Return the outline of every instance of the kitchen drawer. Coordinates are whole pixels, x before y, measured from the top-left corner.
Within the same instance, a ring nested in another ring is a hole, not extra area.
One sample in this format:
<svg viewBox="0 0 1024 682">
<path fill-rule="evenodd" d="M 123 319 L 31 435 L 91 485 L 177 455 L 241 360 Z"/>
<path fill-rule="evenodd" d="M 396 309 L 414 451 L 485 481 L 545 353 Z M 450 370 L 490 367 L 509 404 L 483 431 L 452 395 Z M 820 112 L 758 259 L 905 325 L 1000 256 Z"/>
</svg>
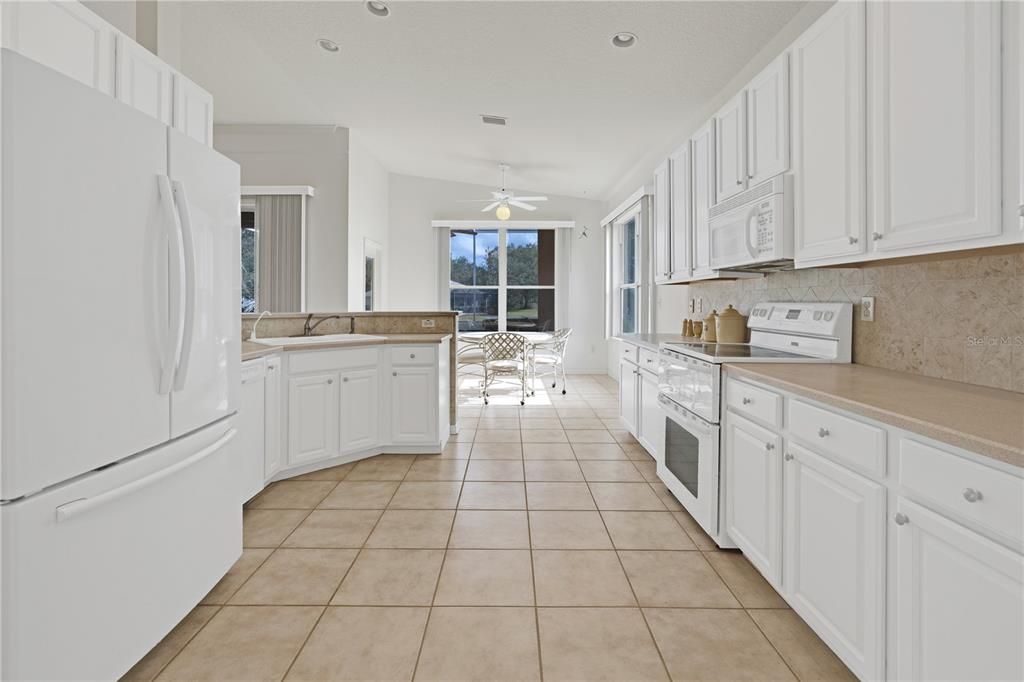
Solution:
<svg viewBox="0 0 1024 682">
<path fill-rule="evenodd" d="M 790 434 L 810 445 L 821 454 L 831 455 L 837 462 L 880 477 L 885 474 L 886 432 L 882 429 L 796 399 L 789 399 L 788 404 L 787 426 Z"/>
<path fill-rule="evenodd" d="M 658 370 L 659 359 L 657 351 L 654 351 L 647 348 L 639 347 L 638 350 L 638 358 L 637 363 L 640 368 L 656 374 Z"/>
<path fill-rule="evenodd" d="M 761 422 L 777 427 L 781 427 L 783 398 L 778 394 L 735 379 L 729 379 L 727 383 L 726 392 L 727 407 L 740 414 L 751 417 Z"/>
<path fill-rule="evenodd" d="M 1024 544 L 1024 479 L 972 461 L 941 449 L 904 437 L 899 441 L 898 479 L 908 495 L 930 503 L 998 535 L 1018 547 Z"/>
<path fill-rule="evenodd" d="M 392 346 L 390 349 L 391 365 L 400 365 L 404 366 L 417 365 L 432 365 L 436 363 L 436 346 L 410 345 L 403 345 L 399 346 Z"/>
<path fill-rule="evenodd" d="M 378 349 L 374 347 L 361 347 L 363 348 L 345 349 L 315 350 L 300 352 L 291 352 L 287 354 L 290 375 L 314 372 L 321 372 L 347 368 L 374 366 L 378 363 Z"/>
<path fill-rule="evenodd" d="M 634 364 L 639 363 L 639 347 L 633 344 L 622 342 L 620 350 L 620 359 L 629 361 Z"/>
</svg>

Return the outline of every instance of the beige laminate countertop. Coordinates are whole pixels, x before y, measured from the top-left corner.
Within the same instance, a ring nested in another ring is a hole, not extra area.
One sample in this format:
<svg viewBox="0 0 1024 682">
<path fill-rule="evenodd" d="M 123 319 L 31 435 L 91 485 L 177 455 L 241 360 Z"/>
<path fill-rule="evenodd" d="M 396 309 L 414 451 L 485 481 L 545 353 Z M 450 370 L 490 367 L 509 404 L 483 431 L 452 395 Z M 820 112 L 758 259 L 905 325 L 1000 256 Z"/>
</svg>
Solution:
<svg viewBox="0 0 1024 682">
<path fill-rule="evenodd" d="M 643 346 L 652 350 L 657 351 L 661 343 L 668 343 L 699 342 L 701 339 L 694 337 L 686 337 L 676 334 L 658 333 L 640 333 L 636 334 L 625 334 L 615 337 L 624 342 Z"/>
<path fill-rule="evenodd" d="M 979 454 L 1020 467 L 1024 467 L 1024 394 L 854 364 L 794 364 L 750 363 L 725 365 L 730 376 L 751 379 Z"/>
<path fill-rule="evenodd" d="M 452 336 L 449 332 L 436 334 L 373 334 L 369 336 L 379 337 L 355 342 L 347 341 L 326 341 L 322 343 L 311 343 L 289 346 L 272 345 L 250 341 L 243 341 L 241 345 L 241 359 L 244 361 L 283 351 L 298 351 L 337 348 L 361 347 L 384 344 L 439 344 Z"/>
</svg>

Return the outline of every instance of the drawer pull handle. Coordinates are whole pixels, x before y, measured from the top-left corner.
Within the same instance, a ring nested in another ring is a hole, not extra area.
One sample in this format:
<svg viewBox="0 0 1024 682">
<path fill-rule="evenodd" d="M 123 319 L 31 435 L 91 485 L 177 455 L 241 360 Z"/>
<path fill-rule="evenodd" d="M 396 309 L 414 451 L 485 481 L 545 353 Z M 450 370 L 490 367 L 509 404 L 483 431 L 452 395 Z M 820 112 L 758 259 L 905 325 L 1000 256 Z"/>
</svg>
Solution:
<svg viewBox="0 0 1024 682">
<path fill-rule="evenodd" d="M 333 384 L 333 379 L 327 379 L 326 383 L 329 384 L 327 385 Z"/>
<path fill-rule="evenodd" d="M 830 431 L 824 427 L 820 427 L 822 428 L 819 428 L 817 434 L 820 438 L 824 438 L 830 435 Z"/>
<path fill-rule="evenodd" d="M 742 404 L 745 405 L 751 404 L 753 402 L 752 399 L 748 398 L 749 397 L 745 397 L 743 398 L 742 399 Z"/>
<path fill-rule="evenodd" d="M 980 491 L 968 487 L 963 490 L 962 493 L 965 500 L 969 503 L 974 503 L 979 501 L 984 497 Z"/>
<path fill-rule="evenodd" d="M 769 442 L 765 444 L 765 446 L 766 450 L 771 451 L 775 449 L 775 444 L 770 442 Z"/>
<path fill-rule="evenodd" d="M 897 525 L 901 526 L 905 525 L 909 523 L 909 519 L 904 513 L 897 512 L 894 516 L 894 521 Z"/>
<path fill-rule="evenodd" d="M 791 461 L 794 459 L 794 455 L 790 453 L 786 453 L 784 456 L 784 460 L 787 461 Z"/>
</svg>

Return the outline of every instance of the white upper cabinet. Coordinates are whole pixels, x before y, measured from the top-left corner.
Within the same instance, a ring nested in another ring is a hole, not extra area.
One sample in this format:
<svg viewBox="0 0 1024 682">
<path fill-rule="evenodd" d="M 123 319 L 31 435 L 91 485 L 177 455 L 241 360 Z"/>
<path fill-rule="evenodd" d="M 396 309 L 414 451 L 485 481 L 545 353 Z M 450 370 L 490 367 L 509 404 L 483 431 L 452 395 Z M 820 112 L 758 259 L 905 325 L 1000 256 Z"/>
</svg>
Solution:
<svg viewBox="0 0 1024 682">
<path fill-rule="evenodd" d="M 741 91 L 714 116 L 715 142 L 715 190 L 717 201 L 722 201 L 744 190 L 747 186 L 746 157 L 746 91 Z"/>
<path fill-rule="evenodd" d="M 790 80 L 789 55 L 784 53 L 752 80 L 747 89 L 747 140 L 746 169 L 748 186 L 752 186 L 788 170 L 790 166 Z"/>
<path fill-rule="evenodd" d="M 669 157 L 671 236 L 670 242 L 673 279 L 684 279 L 690 276 L 692 268 L 691 252 L 692 248 L 692 173 L 690 143 L 687 142 Z"/>
<path fill-rule="evenodd" d="M 2 14 L 2 45 L 61 73 L 109 95 L 114 95 L 114 62 L 116 29 L 79 3 L 47 0 L 0 3 Z"/>
<path fill-rule="evenodd" d="M 795 258 L 798 263 L 861 254 L 866 246 L 865 85 L 865 4 L 861 2 L 845 2 L 834 5 L 792 45 L 792 91 Z"/>
<path fill-rule="evenodd" d="M 174 75 L 174 127 L 193 139 L 211 147 L 213 146 L 213 96 L 179 73 Z"/>
<path fill-rule="evenodd" d="M 885 252 L 913 249 L 910 254 L 963 247 L 965 241 L 996 237 L 1001 234 L 1001 67 L 1001 3 L 961 0 L 954 2 L 901 2 L 867 3 L 867 53 L 869 168 L 871 182 L 869 224 L 874 251 Z"/>
<path fill-rule="evenodd" d="M 1004 67 L 1003 71 L 1004 99 L 1003 133 L 1004 165 L 1004 226 L 1008 235 L 1016 235 L 1017 241 L 1024 241 L 1024 4 L 1017 2 L 1005 2 L 1003 6 L 1004 41 L 1003 50 Z"/>
<path fill-rule="evenodd" d="M 671 229 L 669 163 L 665 160 L 654 170 L 653 225 L 653 256 L 655 281 L 660 283 L 672 279 Z"/>
<path fill-rule="evenodd" d="M 116 43 L 116 81 L 115 90 L 117 99 L 168 125 L 172 123 L 173 69 L 146 49 L 123 35 L 118 35 Z"/>
<path fill-rule="evenodd" d="M 715 134 L 713 122 L 708 122 L 694 134 L 690 142 L 692 177 L 692 225 L 693 241 L 692 264 L 694 277 L 712 274 L 710 255 L 709 210 L 716 200 L 715 187 Z"/>
</svg>

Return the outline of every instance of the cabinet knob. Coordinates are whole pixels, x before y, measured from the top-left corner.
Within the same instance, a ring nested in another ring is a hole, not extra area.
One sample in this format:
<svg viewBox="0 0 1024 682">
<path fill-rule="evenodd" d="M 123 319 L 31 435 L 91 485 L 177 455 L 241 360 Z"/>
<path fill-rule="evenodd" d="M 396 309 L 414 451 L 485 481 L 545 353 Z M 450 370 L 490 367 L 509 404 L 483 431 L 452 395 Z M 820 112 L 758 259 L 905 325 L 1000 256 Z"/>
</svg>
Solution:
<svg viewBox="0 0 1024 682">
<path fill-rule="evenodd" d="M 820 438 L 824 438 L 830 435 L 830 431 L 826 428 L 823 427 L 819 428 L 817 434 Z"/>
<path fill-rule="evenodd" d="M 794 455 L 790 453 L 786 453 L 784 456 L 784 460 L 786 461 L 790 461 L 794 459 Z"/>
<path fill-rule="evenodd" d="M 765 444 L 765 446 L 766 450 L 771 451 L 775 449 L 775 444 L 771 442 L 769 442 Z"/>
<path fill-rule="evenodd" d="M 392 376 L 396 377 L 398 376 L 398 372 L 397 371 L 393 371 L 392 374 Z"/>
<path fill-rule="evenodd" d="M 894 515 L 893 519 L 896 524 L 900 526 L 906 525 L 909 521 L 909 518 L 903 513 L 898 512 Z"/>
<path fill-rule="evenodd" d="M 410 353 L 409 357 L 411 358 L 409 359 L 415 359 L 416 356 L 415 353 Z"/>
<path fill-rule="evenodd" d="M 747 397 L 743 397 L 742 400 L 742 404 L 745 405 L 751 404 L 753 402 L 752 399 L 751 399 Z"/>
<path fill-rule="evenodd" d="M 752 173 L 748 173 L 748 179 L 754 179 L 754 174 Z"/>
<path fill-rule="evenodd" d="M 649 359 L 646 359 L 647 364 L 651 364 L 653 362 L 652 359 L 648 358 Z"/>
<path fill-rule="evenodd" d="M 347 377 L 343 377 L 342 380 L 343 383 L 347 383 L 349 380 L 349 378 Z"/>
<path fill-rule="evenodd" d="M 735 181 L 737 186 L 741 186 L 742 185 L 742 181 L 743 180 L 739 179 Z"/>
<path fill-rule="evenodd" d="M 328 379 L 326 383 L 329 384 L 327 385 L 333 384 L 333 379 Z"/>
<path fill-rule="evenodd" d="M 979 501 L 984 497 L 980 491 L 968 487 L 963 490 L 962 493 L 965 500 L 970 503 L 974 503 Z"/>
<path fill-rule="evenodd" d="M 872 239 L 875 241 L 881 240 L 884 236 L 880 233 L 876 232 L 872 232 Z"/>
<path fill-rule="evenodd" d="M 849 237 L 849 242 L 851 245 L 855 244 L 859 241 L 858 237 L 852 236 Z"/>
</svg>

